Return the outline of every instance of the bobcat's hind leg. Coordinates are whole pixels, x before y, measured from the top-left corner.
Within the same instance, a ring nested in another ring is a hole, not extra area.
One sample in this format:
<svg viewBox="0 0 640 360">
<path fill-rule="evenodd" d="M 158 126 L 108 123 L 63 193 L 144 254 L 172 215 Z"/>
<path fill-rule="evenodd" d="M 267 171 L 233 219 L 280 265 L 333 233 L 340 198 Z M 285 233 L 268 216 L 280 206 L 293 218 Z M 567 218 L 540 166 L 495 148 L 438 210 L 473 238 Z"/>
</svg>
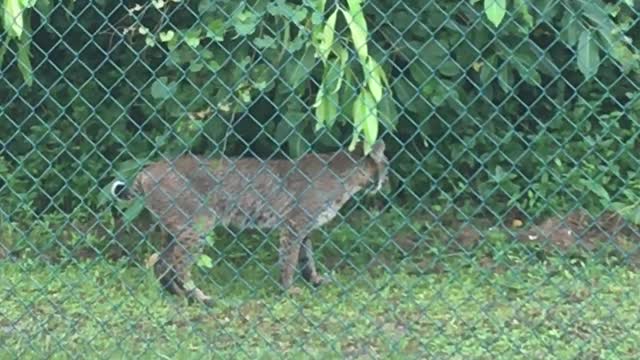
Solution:
<svg viewBox="0 0 640 360">
<path fill-rule="evenodd" d="M 302 241 L 299 257 L 299 263 L 298 265 L 302 274 L 303 278 L 314 286 L 317 287 L 327 282 L 327 280 L 322 276 L 318 275 L 313 254 L 313 250 L 311 240 L 308 236 Z"/>
<path fill-rule="evenodd" d="M 191 272 L 194 261 L 193 259 L 196 255 L 201 246 L 201 240 L 199 235 L 194 231 L 190 229 L 185 229 L 170 239 L 170 243 L 162 252 L 154 265 L 154 270 L 155 274 L 163 288 L 175 295 L 187 297 L 208 305 L 212 305 L 212 299 L 197 287 L 196 287 L 191 278 Z"/>
</svg>

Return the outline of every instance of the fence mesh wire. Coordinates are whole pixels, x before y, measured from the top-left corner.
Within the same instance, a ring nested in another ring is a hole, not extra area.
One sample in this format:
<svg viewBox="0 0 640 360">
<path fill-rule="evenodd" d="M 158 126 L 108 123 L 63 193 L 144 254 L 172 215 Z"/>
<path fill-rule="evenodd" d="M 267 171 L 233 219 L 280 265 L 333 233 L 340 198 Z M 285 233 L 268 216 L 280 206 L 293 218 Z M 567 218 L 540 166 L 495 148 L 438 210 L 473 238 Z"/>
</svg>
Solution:
<svg viewBox="0 0 640 360">
<path fill-rule="evenodd" d="M 640 101 L 638 1 L 474 0 L 470 1 L 310 0 L 209 0 L 97 1 L 5 0 L 0 7 L 3 18 L 0 35 L 0 198 L 0 352 L 2 358 L 508 358 L 576 358 L 637 359 L 640 355 L 640 229 Z"/>
</svg>

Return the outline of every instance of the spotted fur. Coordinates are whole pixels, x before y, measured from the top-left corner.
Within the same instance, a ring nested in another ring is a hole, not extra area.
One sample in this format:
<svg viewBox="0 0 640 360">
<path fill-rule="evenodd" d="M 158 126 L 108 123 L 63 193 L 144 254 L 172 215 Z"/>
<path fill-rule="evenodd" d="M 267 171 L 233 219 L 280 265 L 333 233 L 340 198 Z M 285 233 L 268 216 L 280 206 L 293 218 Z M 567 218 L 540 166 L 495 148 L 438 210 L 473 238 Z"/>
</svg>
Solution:
<svg viewBox="0 0 640 360">
<path fill-rule="evenodd" d="M 190 295 L 207 304 L 211 299 L 193 284 L 191 280 L 191 270 L 194 258 L 201 251 L 203 235 L 219 225 L 233 225 L 242 228 L 280 229 L 280 283 L 286 289 L 291 288 L 298 263 L 303 278 L 317 286 L 325 280 L 317 274 L 309 233 L 333 219 L 344 204 L 356 193 L 362 190 L 378 191 L 387 178 L 387 159 L 384 154 L 384 142 L 378 141 L 368 156 L 363 156 L 361 151 L 349 152 L 345 150 L 323 154 L 307 154 L 296 162 L 278 159 L 265 161 L 249 158 L 223 158 L 211 160 L 191 154 L 168 160 L 159 161 L 146 166 L 136 177 L 130 189 L 121 182 L 114 183 L 111 190 L 114 195 L 127 200 L 140 195 L 144 198 L 146 208 L 152 212 L 169 235 L 170 241 L 160 253 L 154 265 L 155 273 L 163 287 L 176 294 Z"/>
</svg>

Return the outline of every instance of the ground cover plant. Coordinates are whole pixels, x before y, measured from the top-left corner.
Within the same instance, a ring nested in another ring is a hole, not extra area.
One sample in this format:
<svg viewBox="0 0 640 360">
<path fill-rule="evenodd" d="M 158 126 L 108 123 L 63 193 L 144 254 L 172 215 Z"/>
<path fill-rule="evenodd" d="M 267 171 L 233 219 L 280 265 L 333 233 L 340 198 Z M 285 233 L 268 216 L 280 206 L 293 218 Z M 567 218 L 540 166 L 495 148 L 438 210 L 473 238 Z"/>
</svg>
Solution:
<svg viewBox="0 0 640 360">
<path fill-rule="evenodd" d="M 590 249 L 563 247 L 559 244 L 513 241 L 515 237 L 531 232 L 474 228 L 475 237 L 463 229 L 456 232 L 460 242 L 446 242 L 442 230 L 417 216 L 408 228 L 400 214 L 382 215 L 373 227 L 367 220 L 371 215 L 355 213 L 354 220 L 328 229 L 329 245 L 316 250 L 334 281 L 320 290 L 306 285 L 299 294 L 289 296 L 277 291 L 277 270 L 274 265 L 276 238 L 264 243 L 258 237 L 246 234 L 237 239 L 223 236 L 213 248 L 225 255 L 210 253 L 214 266 L 202 266 L 195 276 L 215 298 L 214 308 L 191 304 L 162 292 L 144 263 L 147 254 L 111 260 L 101 256 L 52 260 L 17 258 L 0 264 L 0 286 L 4 293 L 0 318 L 2 358 L 41 358 L 107 357 L 114 358 L 198 358 L 202 357 L 265 358 L 297 357 L 332 358 L 409 358 L 426 356 L 442 358 L 609 358 L 632 359 L 640 355 L 640 297 L 640 264 L 623 255 L 632 251 L 608 245 L 607 237 Z M 395 232 L 392 243 L 385 241 L 387 231 Z M 358 241 L 358 232 L 367 235 L 367 242 Z"/>
</svg>

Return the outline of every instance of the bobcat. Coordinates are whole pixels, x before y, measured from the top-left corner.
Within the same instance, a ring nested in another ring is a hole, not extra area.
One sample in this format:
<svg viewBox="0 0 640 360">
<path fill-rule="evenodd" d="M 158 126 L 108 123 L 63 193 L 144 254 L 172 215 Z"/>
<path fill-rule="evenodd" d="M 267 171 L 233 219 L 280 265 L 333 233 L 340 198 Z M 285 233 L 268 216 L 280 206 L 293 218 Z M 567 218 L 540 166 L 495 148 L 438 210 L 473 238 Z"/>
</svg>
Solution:
<svg viewBox="0 0 640 360">
<path fill-rule="evenodd" d="M 112 195 L 128 201 L 136 196 L 143 196 L 146 207 L 158 220 L 170 237 L 169 243 L 160 253 L 153 269 L 162 286 L 173 294 L 189 297 L 210 305 L 212 300 L 190 281 L 194 254 L 201 251 L 203 234 L 220 225 L 233 225 L 247 228 L 280 229 L 279 261 L 280 265 L 280 283 L 284 289 L 291 290 L 296 264 L 300 267 L 302 277 L 316 287 L 326 281 L 317 273 L 311 244 L 308 237 L 310 232 L 333 219 L 344 204 L 356 193 L 363 189 L 376 193 L 387 180 L 388 161 L 384 154 L 385 144 L 379 139 L 365 157 L 361 151 L 355 152 L 340 151 L 321 154 L 306 154 L 297 161 L 223 157 L 211 160 L 190 154 L 170 160 L 161 160 L 146 166 L 136 176 L 129 189 L 123 181 L 115 181 L 111 187 Z"/>
</svg>

